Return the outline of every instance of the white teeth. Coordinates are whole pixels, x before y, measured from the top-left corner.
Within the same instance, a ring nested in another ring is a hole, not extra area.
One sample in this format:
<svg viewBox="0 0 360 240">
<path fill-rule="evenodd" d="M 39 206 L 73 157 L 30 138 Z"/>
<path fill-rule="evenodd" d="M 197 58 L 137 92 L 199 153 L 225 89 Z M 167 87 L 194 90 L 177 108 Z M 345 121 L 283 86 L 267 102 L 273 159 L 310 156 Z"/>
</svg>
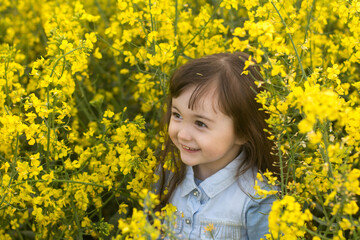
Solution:
<svg viewBox="0 0 360 240">
<path fill-rule="evenodd" d="M 183 144 L 183 148 L 187 150 L 197 150 L 192 148 L 191 148 L 187 146 L 184 146 Z"/>
</svg>

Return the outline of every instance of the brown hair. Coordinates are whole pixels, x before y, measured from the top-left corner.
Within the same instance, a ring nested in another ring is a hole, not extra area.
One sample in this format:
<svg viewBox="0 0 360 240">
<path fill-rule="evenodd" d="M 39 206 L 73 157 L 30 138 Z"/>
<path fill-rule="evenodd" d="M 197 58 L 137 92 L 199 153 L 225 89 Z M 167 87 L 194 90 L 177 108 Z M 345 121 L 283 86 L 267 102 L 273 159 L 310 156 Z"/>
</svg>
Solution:
<svg viewBox="0 0 360 240">
<path fill-rule="evenodd" d="M 184 91 L 190 87 L 195 86 L 189 102 L 189 108 L 193 108 L 197 101 L 207 90 L 211 83 L 216 84 L 218 93 L 218 100 L 221 111 L 233 119 L 236 135 L 246 141 L 242 146 L 242 150 L 246 152 L 247 160 L 243 162 L 238 169 L 238 176 L 254 166 L 264 173 L 266 169 L 277 172 L 273 165 L 274 161 L 274 157 L 271 153 L 273 143 L 269 140 L 267 135 L 263 130 L 267 128 L 265 121 L 267 117 L 266 113 L 259 110 L 262 107 L 255 99 L 258 89 L 254 81 L 262 79 L 259 71 L 259 67 L 255 65 L 255 61 L 247 69 L 249 74 L 244 74 L 245 62 L 249 59 L 249 55 L 241 52 L 235 53 L 223 53 L 206 56 L 198 59 L 191 60 L 176 70 L 170 79 L 167 106 L 167 112 L 164 117 L 164 132 L 166 132 L 171 115 L 172 98 L 180 96 Z M 160 194 L 163 204 L 167 203 L 176 186 L 184 179 L 186 166 L 182 163 L 177 149 L 168 136 L 167 136 L 163 153 L 160 159 L 160 167 L 171 153 L 172 163 L 176 170 L 169 182 L 168 187 L 168 193 L 164 195 L 163 191 L 165 187 L 165 171 L 162 169 Z"/>
</svg>

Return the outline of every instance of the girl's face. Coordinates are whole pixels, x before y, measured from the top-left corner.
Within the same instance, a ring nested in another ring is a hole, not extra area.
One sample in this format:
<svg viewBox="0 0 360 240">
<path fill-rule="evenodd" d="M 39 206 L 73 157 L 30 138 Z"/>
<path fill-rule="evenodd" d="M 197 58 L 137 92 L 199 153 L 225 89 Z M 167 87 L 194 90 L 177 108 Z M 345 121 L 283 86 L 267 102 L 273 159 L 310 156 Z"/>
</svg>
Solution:
<svg viewBox="0 0 360 240">
<path fill-rule="evenodd" d="M 238 155 L 243 141 L 236 136 L 235 133 L 233 120 L 228 116 L 222 113 L 217 103 L 216 88 L 211 86 L 207 91 L 199 100 L 193 109 L 188 108 L 190 97 L 196 87 L 190 87 L 183 92 L 179 97 L 172 99 L 172 111 L 169 126 L 169 135 L 172 141 L 180 151 L 182 162 L 187 165 L 193 166 L 195 177 L 203 180 L 224 167 Z"/>
</svg>

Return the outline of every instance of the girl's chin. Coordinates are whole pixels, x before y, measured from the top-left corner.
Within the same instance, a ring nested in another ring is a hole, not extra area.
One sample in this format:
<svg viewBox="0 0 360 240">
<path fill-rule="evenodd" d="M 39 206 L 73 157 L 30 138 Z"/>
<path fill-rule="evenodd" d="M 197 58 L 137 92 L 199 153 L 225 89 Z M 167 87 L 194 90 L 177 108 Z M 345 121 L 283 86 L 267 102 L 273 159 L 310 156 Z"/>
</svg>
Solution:
<svg viewBox="0 0 360 240">
<path fill-rule="evenodd" d="M 195 166 L 199 164 L 199 162 L 194 160 L 195 159 L 188 159 L 188 156 L 184 157 L 185 156 L 181 155 L 181 159 L 184 164 L 188 166 Z"/>
<path fill-rule="evenodd" d="M 193 167 L 199 165 L 197 163 L 187 162 L 181 161 L 187 166 Z"/>
</svg>

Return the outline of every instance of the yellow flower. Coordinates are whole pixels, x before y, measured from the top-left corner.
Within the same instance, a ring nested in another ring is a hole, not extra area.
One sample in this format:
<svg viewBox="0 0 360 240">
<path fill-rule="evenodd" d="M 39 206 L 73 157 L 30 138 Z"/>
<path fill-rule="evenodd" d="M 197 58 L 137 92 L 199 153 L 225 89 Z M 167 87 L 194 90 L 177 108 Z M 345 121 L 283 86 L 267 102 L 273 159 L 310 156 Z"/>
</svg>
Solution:
<svg viewBox="0 0 360 240">
<path fill-rule="evenodd" d="M 220 7 L 226 7 L 224 8 L 229 9 L 233 8 L 237 10 L 238 8 L 238 1 L 234 0 L 223 0 L 220 5 Z"/>
<path fill-rule="evenodd" d="M 88 33 L 85 34 L 85 38 L 89 40 L 93 43 L 95 43 L 97 41 L 96 34 L 97 33 L 91 32 L 90 34 Z"/>
<path fill-rule="evenodd" d="M 101 52 L 100 52 L 98 47 L 97 47 L 94 52 L 93 54 L 95 58 L 100 59 L 102 59 L 102 55 Z"/>
<path fill-rule="evenodd" d="M 212 232 L 215 228 L 214 229 L 214 224 L 208 224 L 208 225 L 204 227 L 205 232 Z"/>
<path fill-rule="evenodd" d="M 348 203 L 344 205 L 344 212 L 349 215 L 353 215 L 357 213 L 359 209 L 358 205 L 357 205 L 356 201 L 352 200 L 354 201 L 351 201 Z"/>
<path fill-rule="evenodd" d="M 62 40 L 61 44 L 59 48 L 65 51 L 66 52 L 67 52 L 73 48 L 73 44 L 68 42 L 67 40 Z"/>
<path fill-rule="evenodd" d="M 348 219 L 344 218 L 343 217 L 339 224 L 343 231 L 344 230 L 348 230 L 353 228 L 352 224 L 351 223 Z"/>
<path fill-rule="evenodd" d="M 44 174 L 42 177 L 42 179 L 48 182 L 48 183 L 53 182 L 51 181 L 55 179 L 54 172 L 52 171 L 48 174 Z"/>
<path fill-rule="evenodd" d="M 112 118 L 114 116 L 114 112 L 113 112 L 110 110 L 106 110 L 104 114 L 104 117 Z"/>
</svg>

